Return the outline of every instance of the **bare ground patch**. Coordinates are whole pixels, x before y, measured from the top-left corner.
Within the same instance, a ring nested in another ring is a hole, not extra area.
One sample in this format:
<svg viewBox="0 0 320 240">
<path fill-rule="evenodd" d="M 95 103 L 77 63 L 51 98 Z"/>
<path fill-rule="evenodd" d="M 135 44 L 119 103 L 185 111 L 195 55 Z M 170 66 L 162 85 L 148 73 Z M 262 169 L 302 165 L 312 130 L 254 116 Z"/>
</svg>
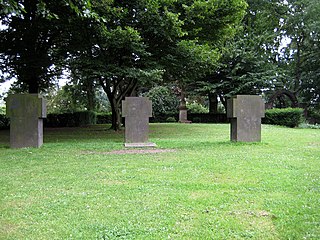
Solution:
<svg viewBox="0 0 320 240">
<path fill-rule="evenodd" d="M 162 153 L 175 152 L 178 150 L 174 149 L 126 149 L 122 150 L 117 150 L 106 152 L 88 151 L 82 152 L 85 154 L 99 154 L 106 155 L 113 154 L 117 155 L 132 154 L 153 154 Z"/>
</svg>

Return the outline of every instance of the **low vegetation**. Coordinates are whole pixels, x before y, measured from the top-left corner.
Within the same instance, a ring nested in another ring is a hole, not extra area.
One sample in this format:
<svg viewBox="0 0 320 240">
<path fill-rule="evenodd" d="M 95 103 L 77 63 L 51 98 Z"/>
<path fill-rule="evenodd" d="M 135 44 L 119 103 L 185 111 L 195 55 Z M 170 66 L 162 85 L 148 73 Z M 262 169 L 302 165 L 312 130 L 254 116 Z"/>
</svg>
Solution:
<svg viewBox="0 0 320 240">
<path fill-rule="evenodd" d="M 273 108 L 275 109 L 270 109 L 266 110 L 265 114 L 265 118 L 263 119 L 264 123 L 269 124 L 284 126 L 289 127 L 297 127 L 303 120 L 303 112 L 304 110 L 300 108 L 287 108 L 281 109 Z"/>
<path fill-rule="evenodd" d="M 169 123 L 167 124 L 151 124 L 150 140 L 157 144 L 158 152 L 146 151 L 124 151 L 123 142 L 123 133 L 106 130 L 111 126 L 99 125 L 83 128 L 46 129 L 43 148 L 37 149 L 9 149 L 9 132 L 5 130 L 0 131 L 0 239 L 255 239 L 320 239 L 320 131 L 316 129 L 287 128 L 267 125 L 262 126 L 262 143 L 235 143 L 229 141 L 229 124 L 186 124 Z"/>
</svg>

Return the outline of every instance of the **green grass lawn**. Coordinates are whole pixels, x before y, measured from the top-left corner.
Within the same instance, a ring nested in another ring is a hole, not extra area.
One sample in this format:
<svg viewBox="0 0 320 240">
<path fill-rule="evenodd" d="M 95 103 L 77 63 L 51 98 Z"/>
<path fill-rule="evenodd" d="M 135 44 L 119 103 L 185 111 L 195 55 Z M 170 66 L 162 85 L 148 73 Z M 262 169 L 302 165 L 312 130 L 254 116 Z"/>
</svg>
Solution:
<svg viewBox="0 0 320 240">
<path fill-rule="evenodd" d="M 292 129 L 267 125 L 263 126 L 261 143 L 234 143 L 229 141 L 229 125 L 189 124 L 151 124 L 150 140 L 157 144 L 158 148 L 176 150 L 159 153 L 121 154 L 111 152 L 115 150 L 123 150 L 123 132 L 118 133 L 108 130 L 106 125 L 99 125 L 87 128 L 63 129 L 45 129 L 44 144 L 40 149 L 9 149 L 9 131 L 0 131 L 0 239 L 254 239 L 320 239 L 320 129 Z"/>
</svg>

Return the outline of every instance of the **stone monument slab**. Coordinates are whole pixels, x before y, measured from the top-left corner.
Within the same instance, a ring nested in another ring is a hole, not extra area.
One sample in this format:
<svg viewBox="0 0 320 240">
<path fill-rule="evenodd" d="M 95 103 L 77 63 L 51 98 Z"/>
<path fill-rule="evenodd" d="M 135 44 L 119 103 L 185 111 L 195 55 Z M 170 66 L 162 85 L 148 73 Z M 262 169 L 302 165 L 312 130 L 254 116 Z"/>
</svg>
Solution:
<svg viewBox="0 0 320 240">
<path fill-rule="evenodd" d="M 231 141 L 250 142 L 261 142 L 261 118 L 265 116 L 265 106 L 264 102 L 260 96 L 250 95 L 238 95 L 227 100 L 227 117 L 231 119 Z"/>
<path fill-rule="evenodd" d="M 6 113 L 10 120 L 10 147 L 13 148 L 36 147 L 40 147 L 43 143 L 43 120 L 46 116 L 46 102 L 40 95 L 36 94 L 16 94 L 8 96 L 7 101 Z"/>
<path fill-rule="evenodd" d="M 186 100 L 184 96 L 184 94 L 182 94 L 179 106 L 179 123 L 191 123 L 191 121 L 189 121 L 187 117 L 188 117 L 187 109 L 186 104 Z"/>
<path fill-rule="evenodd" d="M 126 97 L 124 101 L 122 101 L 122 117 L 125 117 L 125 147 L 152 147 L 157 146 L 153 143 L 150 143 L 148 139 L 149 129 L 149 117 L 152 117 L 152 104 L 148 97 Z"/>
</svg>

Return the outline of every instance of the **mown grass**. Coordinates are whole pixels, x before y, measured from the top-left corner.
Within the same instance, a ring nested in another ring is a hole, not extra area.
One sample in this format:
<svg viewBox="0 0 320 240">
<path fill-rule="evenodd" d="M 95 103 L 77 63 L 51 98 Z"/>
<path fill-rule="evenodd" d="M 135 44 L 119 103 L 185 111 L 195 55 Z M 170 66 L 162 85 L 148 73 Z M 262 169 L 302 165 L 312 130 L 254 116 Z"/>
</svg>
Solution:
<svg viewBox="0 0 320 240">
<path fill-rule="evenodd" d="M 136 154 L 105 154 L 110 151 L 123 149 L 123 132 L 117 133 L 107 130 L 107 126 L 100 125 L 87 128 L 63 129 L 46 129 L 43 148 L 38 149 L 8 149 L 9 131 L 0 131 L 0 239 L 320 239 L 320 131 L 316 129 L 292 129 L 267 125 L 263 126 L 261 143 L 234 143 L 229 141 L 229 125 L 189 124 L 151 124 L 150 140 L 158 144 L 158 148 L 175 149 L 175 152 Z"/>
</svg>

